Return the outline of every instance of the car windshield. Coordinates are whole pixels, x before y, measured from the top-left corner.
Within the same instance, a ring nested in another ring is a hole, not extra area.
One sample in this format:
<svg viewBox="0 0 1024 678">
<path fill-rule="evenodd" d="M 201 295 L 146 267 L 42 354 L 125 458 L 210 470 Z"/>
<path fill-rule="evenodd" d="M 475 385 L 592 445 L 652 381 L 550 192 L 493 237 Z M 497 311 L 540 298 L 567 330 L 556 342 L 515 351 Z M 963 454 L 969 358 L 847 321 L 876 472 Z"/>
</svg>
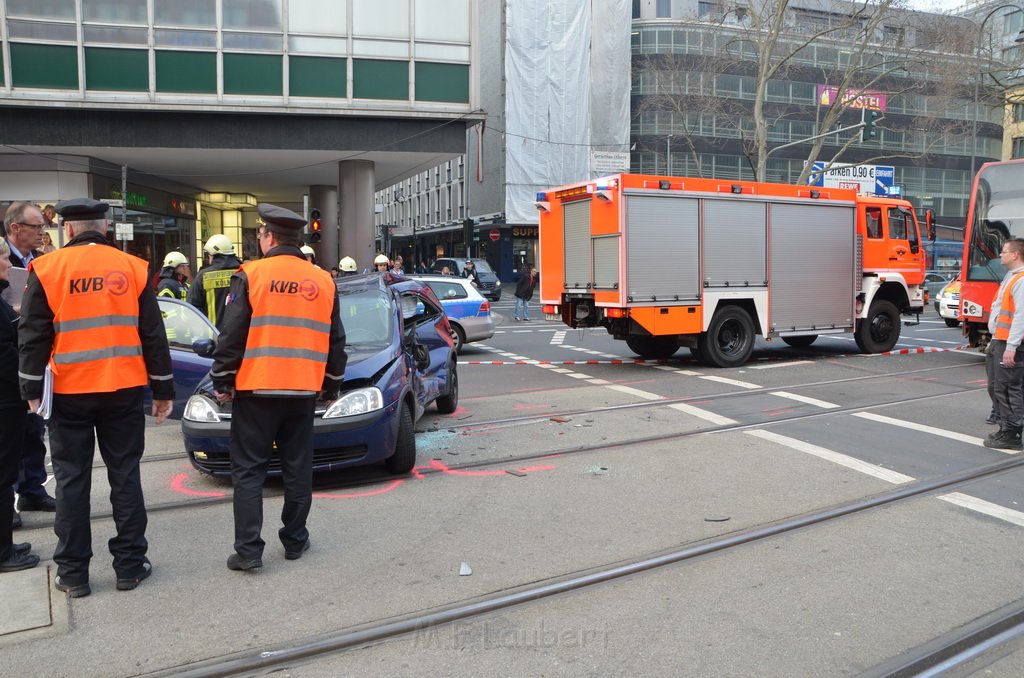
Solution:
<svg viewBox="0 0 1024 678">
<path fill-rule="evenodd" d="M 353 345 L 385 345 L 389 343 L 392 333 L 393 314 L 390 297 L 382 290 L 374 288 L 344 289 L 339 290 L 340 314 L 346 337 L 346 343 Z"/>
<path fill-rule="evenodd" d="M 493 273 L 493 271 L 486 260 L 482 259 L 472 259 L 476 269 L 477 269 L 478 273 Z"/>
</svg>

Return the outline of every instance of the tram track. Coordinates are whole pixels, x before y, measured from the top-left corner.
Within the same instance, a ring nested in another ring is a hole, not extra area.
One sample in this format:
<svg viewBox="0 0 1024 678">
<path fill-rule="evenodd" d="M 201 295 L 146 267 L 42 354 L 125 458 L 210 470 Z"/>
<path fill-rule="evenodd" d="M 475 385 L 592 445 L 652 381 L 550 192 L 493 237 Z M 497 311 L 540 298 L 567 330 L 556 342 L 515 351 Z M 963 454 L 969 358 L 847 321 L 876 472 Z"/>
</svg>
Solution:
<svg viewBox="0 0 1024 678">
<path fill-rule="evenodd" d="M 635 446 L 642 446 L 706 435 L 717 435 L 859 412 L 905 404 L 918 403 L 980 390 L 981 387 L 963 387 L 940 393 L 891 400 L 863 405 L 854 405 L 818 411 L 778 416 L 769 421 L 745 422 L 709 426 L 695 430 L 677 431 L 583 445 L 578 445 L 540 452 L 448 465 L 444 470 L 427 466 L 417 467 L 418 475 L 426 477 L 452 472 L 469 471 L 504 467 L 515 468 L 533 462 Z M 147 504 L 147 513 L 153 514 L 225 504 L 232 501 L 230 487 L 226 487 L 223 497 L 196 497 L 185 500 Z M 397 476 L 381 474 L 323 486 L 314 485 L 314 491 L 357 490 L 395 481 Z M 612 406 L 613 410 L 656 404 L 664 406 L 676 400 L 667 400 Z M 93 512 L 90 520 L 94 522 L 112 519 L 112 511 Z M 511 418 L 516 423 L 547 419 L 554 415 L 548 413 L 542 416 Z M 283 496 L 283 491 L 268 491 L 264 488 L 264 498 L 271 499 Z M 511 421 L 504 419 L 472 424 L 476 427 Z M 718 395 L 722 397 L 752 394 L 756 391 L 745 391 Z M 49 527 L 49 524 L 36 528 L 26 525 L 22 531 Z M 607 407 L 582 412 L 607 411 Z M 561 416 L 581 416 L 567 414 Z"/>
<path fill-rule="evenodd" d="M 197 678 L 227 676 L 299 666 L 325 656 L 397 638 L 447 624 L 460 622 L 546 600 L 553 597 L 613 583 L 625 577 L 640 575 L 705 556 L 723 553 L 799 530 L 835 524 L 845 519 L 874 509 L 891 506 L 982 479 L 1007 473 L 1024 467 L 1024 455 L 925 480 L 917 481 L 880 493 L 838 503 L 799 515 L 784 518 L 708 539 L 589 568 L 563 573 L 511 589 L 499 590 L 473 598 L 453 601 L 445 605 L 404 615 L 388 617 L 273 646 L 227 654 L 163 669 L 146 675 Z M 1024 608 L 1013 607 L 1011 612 L 987 624 L 980 624 L 970 639 L 972 646 L 981 647 L 1007 632 L 1007 624 L 1015 620 L 1014 628 L 1024 622 Z M 964 641 L 942 638 L 939 644 L 964 650 Z M 915 673 L 894 673 L 883 669 L 880 675 L 919 675 Z M 928 652 L 936 657 L 941 656 L 930 645 Z"/>
</svg>

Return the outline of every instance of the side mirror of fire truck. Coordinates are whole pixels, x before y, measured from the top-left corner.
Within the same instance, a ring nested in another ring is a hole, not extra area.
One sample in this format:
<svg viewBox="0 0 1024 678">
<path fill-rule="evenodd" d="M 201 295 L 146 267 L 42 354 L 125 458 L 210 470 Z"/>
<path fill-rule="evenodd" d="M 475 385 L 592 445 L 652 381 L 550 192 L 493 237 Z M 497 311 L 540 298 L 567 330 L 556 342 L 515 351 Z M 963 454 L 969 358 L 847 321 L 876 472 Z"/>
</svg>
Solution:
<svg viewBox="0 0 1024 678">
<path fill-rule="evenodd" d="M 928 241 L 936 241 L 936 225 L 934 211 L 930 208 L 925 211 L 925 222 Z"/>
</svg>

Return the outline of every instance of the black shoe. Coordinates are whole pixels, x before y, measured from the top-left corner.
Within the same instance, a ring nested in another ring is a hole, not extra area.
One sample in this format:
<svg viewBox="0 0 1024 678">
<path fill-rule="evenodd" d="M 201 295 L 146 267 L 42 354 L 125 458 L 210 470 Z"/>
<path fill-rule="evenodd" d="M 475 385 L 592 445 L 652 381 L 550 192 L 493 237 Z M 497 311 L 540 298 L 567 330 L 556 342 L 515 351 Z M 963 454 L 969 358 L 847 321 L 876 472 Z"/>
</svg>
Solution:
<svg viewBox="0 0 1024 678">
<path fill-rule="evenodd" d="M 310 541 L 307 537 L 307 539 L 302 546 L 298 551 L 285 551 L 285 558 L 288 560 L 296 560 L 301 558 L 304 552 L 308 551 L 310 547 Z"/>
<path fill-rule="evenodd" d="M 88 583 L 76 584 L 65 583 L 59 575 L 55 579 L 55 588 L 59 591 L 66 593 L 68 598 L 80 598 L 90 595 L 91 589 Z"/>
<path fill-rule="evenodd" d="M 19 514 L 15 512 L 12 518 L 12 529 L 17 529 L 22 527 L 22 519 Z"/>
<path fill-rule="evenodd" d="M 31 543 L 26 542 L 24 543 L 18 543 L 12 544 L 12 554 L 28 554 L 31 550 Z"/>
<path fill-rule="evenodd" d="M 227 560 L 227 567 L 232 570 L 239 571 L 246 571 L 263 567 L 262 559 L 258 557 L 250 559 L 246 559 L 236 553 L 232 553 Z"/>
<path fill-rule="evenodd" d="M 1022 445 L 1021 427 L 1009 427 L 1003 429 L 994 436 L 990 436 L 983 441 L 984 446 L 995 449 L 1001 449 L 1020 450 L 1024 449 L 1024 445 Z"/>
<path fill-rule="evenodd" d="M 56 512 L 56 502 L 54 498 L 48 495 L 41 496 L 43 497 L 19 496 L 17 504 L 17 508 L 18 512 L 29 511 Z"/>
<path fill-rule="evenodd" d="M 12 548 L 10 555 L 6 560 L 0 561 L 0 572 L 13 572 L 33 568 L 39 563 L 39 556 L 25 552 L 19 552 Z"/>
<path fill-rule="evenodd" d="M 152 571 L 152 567 L 151 562 L 147 561 L 143 563 L 141 572 L 134 577 L 118 577 L 116 583 L 117 590 L 124 591 L 134 590 L 140 583 L 151 575 Z"/>
<path fill-rule="evenodd" d="M 993 425 L 998 423 L 998 419 L 996 415 L 992 413 L 986 418 L 985 423 L 988 424 L 993 424 Z"/>
</svg>

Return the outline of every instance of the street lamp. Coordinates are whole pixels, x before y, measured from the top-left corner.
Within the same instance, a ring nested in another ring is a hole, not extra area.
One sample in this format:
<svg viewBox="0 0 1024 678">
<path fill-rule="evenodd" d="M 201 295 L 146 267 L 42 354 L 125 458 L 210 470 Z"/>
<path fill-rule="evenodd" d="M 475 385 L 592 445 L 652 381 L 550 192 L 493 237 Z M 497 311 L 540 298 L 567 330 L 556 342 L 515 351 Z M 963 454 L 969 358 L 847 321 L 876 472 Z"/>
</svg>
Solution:
<svg viewBox="0 0 1024 678">
<path fill-rule="evenodd" d="M 974 178 L 977 149 L 977 123 L 979 115 L 979 85 L 983 75 L 981 50 L 985 24 L 996 12 L 1008 8 L 1016 9 L 1024 15 L 1024 10 L 1021 6 L 1014 3 L 1005 3 L 990 10 L 978 25 L 978 38 L 976 48 L 978 71 L 974 86 L 974 111 L 972 123 L 970 175 Z M 1024 27 L 1013 42 L 1020 44 L 1024 42 Z"/>
</svg>

